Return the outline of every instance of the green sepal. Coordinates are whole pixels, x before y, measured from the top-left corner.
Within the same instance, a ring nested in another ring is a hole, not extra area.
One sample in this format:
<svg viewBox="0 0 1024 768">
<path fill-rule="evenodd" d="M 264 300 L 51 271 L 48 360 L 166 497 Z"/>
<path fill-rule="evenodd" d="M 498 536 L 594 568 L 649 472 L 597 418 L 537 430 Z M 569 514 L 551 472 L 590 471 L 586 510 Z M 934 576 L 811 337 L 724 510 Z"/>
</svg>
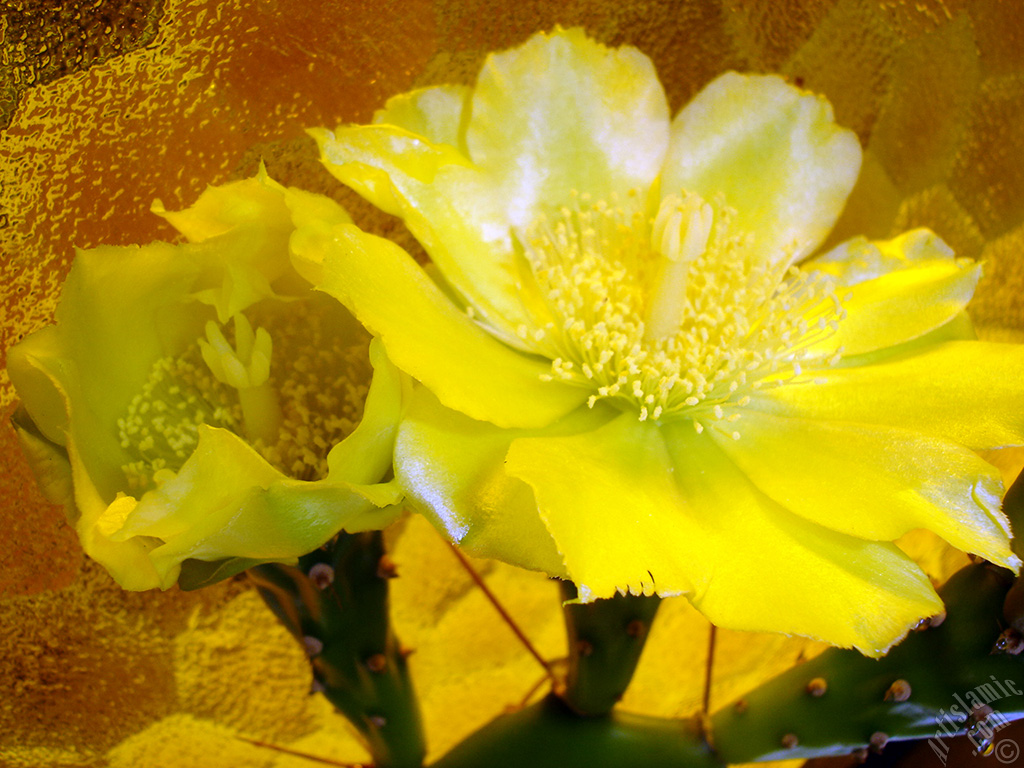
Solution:
<svg viewBox="0 0 1024 768">
<path fill-rule="evenodd" d="M 557 696 L 551 695 L 540 702 L 512 714 L 502 715 L 458 745 L 434 764 L 432 768 L 569 768 L 622 768 L 626 766 L 643 766 L 647 768 L 699 768 L 724 765 L 713 754 L 702 736 L 696 719 L 678 720 L 650 717 L 620 712 L 598 717 L 582 717 L 575 713 Z"/>
<path fill-rule="evenodd" d="M 661 601 L 660 597 L 627 594 L 585 603 L 574 602 L 578 597 L 576 585 L 562 580 L 563 613 L 566 624 L 569 648 L 569 667 L 563 699 L 575 711 L 583 715 L 604 715 L 609 713 L 625 692 L 637 666 L 651 626 Z"/>
</svg>

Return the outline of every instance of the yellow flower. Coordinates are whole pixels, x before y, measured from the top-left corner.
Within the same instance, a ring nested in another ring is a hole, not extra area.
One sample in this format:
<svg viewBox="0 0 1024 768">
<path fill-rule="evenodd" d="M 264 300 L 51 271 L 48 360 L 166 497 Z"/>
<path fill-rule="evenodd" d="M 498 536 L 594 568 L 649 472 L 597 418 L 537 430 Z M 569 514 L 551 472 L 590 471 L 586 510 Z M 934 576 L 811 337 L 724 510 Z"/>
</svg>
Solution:
<svg viewBox="0 0 1024 768">
<path fill-rule="evenodd" d="M 434 261 L 430 276 L 395 245 L 339 224 L 309 258 L 323 260 L 322 284 L 382 340 L 395 364 L 420 382 L 400 429 L 395 456 L 397 477 L 417 507 L 468 551 L 571 578 L 586 601 L 625 591 L 685 596 L 714 623 L 729 627 L 803 634 L 878 655 L 942 605 L 921 570 L 891 542 L 909 530 L 927 527 L 962 549 L 1015 569 L 998 472 L 972 451 L 1024 440 L 1024 350 L 975 340 L 964 312 L 981 268 L 957 259 L 935 235 L 919 229 L 886 242 L 851 241 L 810 259 L 831 229 L 858 174 L 861 152 L 853 133 L 835 126 L 830 104 L 773 76 L 722 75 L 672 119 L 651 61 L 633 48 L 606 49 L 577 30 L 558 31 L 487 59 L 474 88 L 434 87 L 397 97 L 368 125 L 315 131 L 328 169 L 379 207 L 402 218 Z"/>
<path fill-rule="evenodd" d="M 297 224 L 315 212 L 316 221 L 348 222 L 348 215 L 329 199 L 278 186 L 262 173 L 257 178 L 207 190 L 190 210 L 160 213 L 190 242 L 101 248 L 79 253 L 63 290 L 54 324 L 32 335 L 9 352 L 9 372 L 25 407 L 16 419 L 22 442 L 44 489 L 53 500 L 64 503 L 86 551 L 126 589 L 168 588 L 177 581 L 185 560 L 191 584 L 223 578 L 257 562 L 290 561 L 322 544 L 340 529 L 378 528 L 392 520 L 401 497 L 393 483 L 380 482 L 390 468 L 402 383 L 378 345 L 337 302 L 313 290 L 290 263 L 289 240 Z"/>
</svg>

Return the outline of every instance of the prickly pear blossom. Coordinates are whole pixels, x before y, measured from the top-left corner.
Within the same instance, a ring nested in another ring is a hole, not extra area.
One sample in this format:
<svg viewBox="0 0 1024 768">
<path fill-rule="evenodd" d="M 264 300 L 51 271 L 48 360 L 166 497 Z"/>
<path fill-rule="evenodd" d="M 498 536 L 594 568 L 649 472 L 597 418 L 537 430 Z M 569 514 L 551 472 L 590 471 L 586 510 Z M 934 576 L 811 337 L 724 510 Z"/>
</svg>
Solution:
<svg viewBox="0 0 1024 768">
<path fill-rule="evenodd" d="M 319 546 L 342 528 L 382 527 L 393 518 L 399 496 L 393 484 L 380 482 L 389 471 L 401 391 L 400 379 L 380 348 L 338 302 L 313 290 L 292 264 L 288 240 L 314 209 L 317 221 L 349 221 L 343 210 L 326 198 L 280 187 L 261 173 L 260 177 L 207 190 L 192 208 L 177 213 L 155 208 L 189 240 L 183 244 L 155 243 L 139 247 L 102 247 L 79 253 L 63 290 L 55 321 L 11 350 L 8 369 L 24 405 L 15 423 L 40 482 L 53 500 L 64 503 L 86 551 L 128 589 L 168 588 L 177 581 L 186 560 L 191 584 L 222 578 L 259 561 L 289 561 Z"/>
<path fill-rule="evenodd" d="M 829 103 L 774 76 L 721 75 L 672 119 L 651 62 L 634 48 L 607 49 L 576 30 L 558 31 L 487 59 L 474 87 L 433 87 L 394 98 L 371 125 L 314 131 L 329 170 L 379 207 L 402 218 L 430 255 L 434 271 L 427 273 L 397 246 L 338 223 L 324 259 L 323 289 L 338 297 L 384 344 L 395 363 L 419 382 L 396 441 L 396 476 L 418 508 L 466 550 L 572 579 L 584 602 L 622 592 L 685 596 L 714 623 L 729 627 L 803 634 L 878 655 L 942 605 L 922 571 L 891 542 L 912 529 L 931 529 L 955 546 L 1014 569 L 1020 564 L 1009 548 L 999 473 L 972 451 L 1024 441 L 1024 349 L 974 340 L 964 310 L 981 272 L 928 231 L 917 230 L 880 243 L 858 238 L 816 257 L 860 171 L 861 152 L 854 134 L 835 125 Z"/>
</svg>

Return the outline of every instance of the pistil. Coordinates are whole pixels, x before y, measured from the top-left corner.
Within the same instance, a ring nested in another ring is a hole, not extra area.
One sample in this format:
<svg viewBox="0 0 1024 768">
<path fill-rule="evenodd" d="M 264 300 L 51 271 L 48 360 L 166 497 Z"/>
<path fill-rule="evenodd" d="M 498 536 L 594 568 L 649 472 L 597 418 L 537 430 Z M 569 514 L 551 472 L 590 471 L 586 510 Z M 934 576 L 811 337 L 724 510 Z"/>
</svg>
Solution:
<svg viewBox="0 0 1024 768">
<path fill-rule="evenodd" d="M 651 239 L 652 250 L 659 257 L 656 276 L 649 295 L 649 301 L 644 320 L 644 342 L 655 342 L 679 333 L 685 312 L 686 287 L 692 264 L 704 253 L 711 233 L 713 214 L 712 208 L 698 195 L 684 191 L 683 196 L 675 194 L 666 197 L 662 202 L 652 228 Z"/>
<path fill-rule="evenodd" d="M 231 347 L 217 323 L 210 321 L 206 324 L 206 339 L 200 339 L 199 343 L 203 359 L 217 380 L 237 389 L 242 412 L 245 432 L 250 440 L 260 440 L 269 445 L 276 441 L 282 418 L 277 396 L 269 381 L 272 341 L 268 332 L 262 327 L 254 330 L 246 317 L 240 313 L 234 317 L 235 347 Z"/>
</svg>

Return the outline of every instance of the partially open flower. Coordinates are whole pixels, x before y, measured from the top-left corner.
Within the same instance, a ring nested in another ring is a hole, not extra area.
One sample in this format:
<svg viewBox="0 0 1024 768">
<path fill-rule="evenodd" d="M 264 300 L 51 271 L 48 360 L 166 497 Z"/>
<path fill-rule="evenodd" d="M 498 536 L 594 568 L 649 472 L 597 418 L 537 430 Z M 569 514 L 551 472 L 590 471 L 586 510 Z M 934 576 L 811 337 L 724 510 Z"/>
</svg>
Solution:
<svg viewBox="0 0 1024 768">
<path fill-rule="evenodd" d="M 79 254 L 64 287 L 54 323 L 10 350 L 9 372 L 25 407 L 16 418 L 22 442 L 51 500 L 65 502 L 86 551 L 128 589 L 167 588 L 178 580 L 184 560 L 191 586 L 221 578 L 257 562 L 289 561 L 321 545 L 341 529 L 381 528 L 393 518 L 400 495 L 388 476 L 401 397 L 401 380 L 380 348 L 338 302 L 312 289 L 293 267 L 288 243 L 297 226 L 315 209 L 317 221 L 348 222 L 348 215 L 329 199 L 281 187 L 262 174 L 257 178 L 207 190 L 191 209 L 175 213 L 156 209 L 188 239 L 188 243 L 96 248 Z"/>
<path fill-rule="evenodd" d="M 835 125 L 830 104 L 773 76 L 722 75 L 672 119 L 651 62 L 632 47 L 610 50 L 572 29 L 534 37 L 520 48 L 488 58 L 474 88 L 435 87 L 396 97 L 371 125 L 316 131 L 328 169 L 381 208 L 402 217 L 435 262 L 435 280 L 395 246 L 342 223 L 335 227 L 322 284 L 383 340 L 394 362 L 421 383 L 399 432 L 395 473 L 417 506 L 466 550 L 573 579 L 584 601 L 626 591 L 685 596 L 715 623 L 734 628 L 799 633 L 878 655 L 941 605 L 927 577 L 891 542 L 911 529 L 930 528 L 958 547 L 1014 569 L 999 473 L 972 451 L 1024 441 L 1024 349 L 975 341 L 963 311 L 979 276 L 979 266 L 958 260 L 936 236 L 921 229 L 885 242 L 855 240 L 814 259 L 858 175 L 861 153 L 854 134 Z"/>
</svg>

